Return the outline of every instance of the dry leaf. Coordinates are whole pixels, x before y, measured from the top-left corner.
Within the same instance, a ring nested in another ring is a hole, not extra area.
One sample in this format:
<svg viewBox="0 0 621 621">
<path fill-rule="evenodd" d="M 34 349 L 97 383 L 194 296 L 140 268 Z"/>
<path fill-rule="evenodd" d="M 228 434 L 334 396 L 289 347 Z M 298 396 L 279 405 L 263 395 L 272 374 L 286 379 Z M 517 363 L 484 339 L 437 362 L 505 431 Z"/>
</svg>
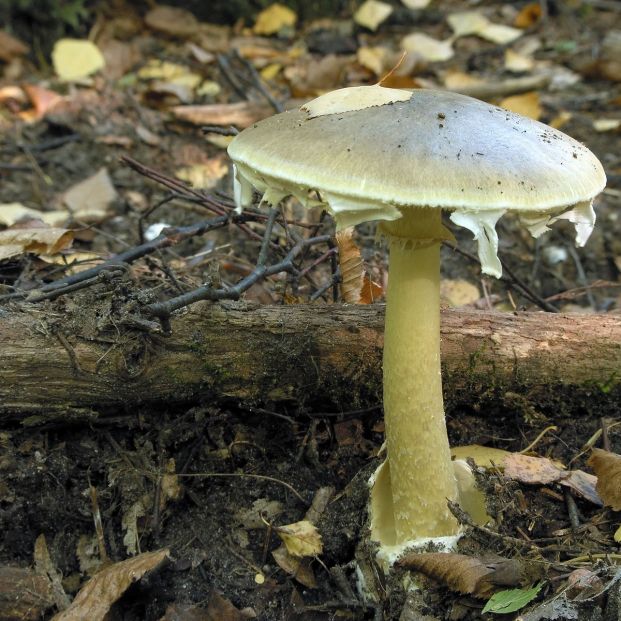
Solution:
<svg viewBox="0 0 621 621">
<path fill-rule="evenodd" d="M 212 591 L 209 600 L 208 606 L 205 612 L 206 616 L 202 617 L 201 621 L 246 621 L 250 616 L 236 608 L 231 602 L 216 591 Z M 199 621 L 196 617 L 191 621 Z M 252 617 L 257 616 L 252 614 Z"/>
<path fill-rule="evenodd" d="M 189 183 L 196 188 L 210 189 L 216 186 L 219 180 L 228 174 L 229 168 L 227 161 L 223 155 L 218 155 L 201 163 L 183 167 L 175 171 L 175 176 L 184 181 Z"/>
<path fill-rule="evenodd" d="M 603 504 L 596 490 L 597 478 L 580 470 L 567 471 L 562 469 L 551 460 L 543 457 L 533 457 L 517 453 L 513 453 L 504 458 L 503 463 L 505 476 L 518 481 L 529 484 L 539 484 L 558 483 L 569 488 L 585 499 L 597 505 Z"/>
<path fill-rule="evenodd" d="M 504 472 L 506 477 L 528 484 L 547 484 L 559 481 L 564 472 L 549 459 L 544 457 L 535 457 L 519 454 L 521 453 L 511 453 L 503 459 Z"/>
<path fill-rule="evenodd" d="M 46 576 L 50 579 L 52 597 L 56 605 L 59 610 L 64 610 L 70 605 L 70 601 L 62 586 L 61 582 L 62 578 L 60 573 L 52 561 L 49 552 L 45 536 L 42 534 L 37 537 L 35 542 L 34 553 L 35 568 L 38 574 Z"/>
<path fill-rule="evenodd" d="M 621 526 L 619 526 L 615 532 L 613 537 L 615 542 L 620 543 L 621 543 Z"/>
<path fill-rule="evenodd" d="M 275 530 L 286 546 L 288 553 L 295 557 L 303 557 L 316 556 L 322 553 L 323 545 L 320 534 L 314 524 L 307 520 L 304 520 L 284 526 L 276 527 Z"/>
<path fill-rule="evenodd" d="M 58 227 L 65 223 L 69 215 L 66 211 L 58 210 L 43 212 L 27 207 L 20 203 L 8 203 L 4 204 L 0 204 L 0 224 L 9 227 L 21 221 L 25 221 L 37 219 L 52 227 Z"/>
<path fill-rule="evenodd" d="M 475 76 L 459 71 L 447 71 L 443 77 L 444 86 L 448 89 L 458 91 L 463 88 L 467 88 L 472 86 L 484 84 L 483 80 Z"/>
<path fill-rule="evenodd" d="M 478 287 L 471 283 L 463 279 L 457 279 L 453 280 L 447 279 L 442 279 L 440 285 L 440 294 L 442 301 L 453 307 L 458 307 L 473 303 L 479 300 L 481 296 Z"/>
<path fill-rule="evenodd" d="M 97 46 L 89 40 L 71 39 L 61 39 L 55 43 L 52 53 L 52 60 L 55 71 L 59 78 L 66 81 L 79 80 L 84 78 L 102 69 L 105 65 L 105 61 L 101 52 Z"/>
<path fill-rule="evenodd" d="M 534 68 L 535 62 L 531 56 L 524 55 L 509 49 L 505 50 L 504 65 L 506 70 L 515 73 L 520 73 L 530 71 Z"/>
<path fill-rule="evenodd" d="M 245 128 L 262 119 L 272 115 L 274 111 L 271 105 L 245 101 L 231 104 L 218 104 L 198 105 L 176 106 L 172 108 L 173 115 L 178 119 L 197 125 L 218 125 L 222 126 L 233 125 L 241 128 Z"/>
<path fill-rule="evenodd" d="M 141 554 L 135 557 L 109 566 L 96 574 L 84 585 L 76 596 L 69 608 L 53 617 L 52 621 L 104 621 L 111 607 L 123 594 L 131 584 L 141 579 L 144 574 L 156 568 L 167 558 L 169 553 L 168 549 L 163 549 L 158 551 Z"/>
<path fill-rule="evenodd" d="M 596 488 L 605 505 L 610 507 L 616 511 L 621 511 L 621 455 L 595 448 L 592 453 L 587 463 L 594 471 L 597 476 L 597 484 Z"/>
<path fill-rule="evenodd" d="M 376 31 L 379 26 L 390 16 L 393 10 L 392 6 L 384 2 L 377 0 L 366 0 L 357 10 L 354 14 L 353 18 L 355 23 L 372 31 Z"/>
<path fill-rule="evenodd" d="M 30 569 L 7 566 L 0 566 L 0 618 L 7 621 L 39 621 L 44 615 L 45 611 L 54 605 L 51 584 L 48 578 L 43 575 L 39 575 Z"/>
<path fill-rule="evenodd" d="M 532 27 L 541 19 L 542 13 L 541 5 L 538 3 L 531 3 L 524 6 L 517 15 L 514 21 L 514 26 L 524 29 Z"/>
<path fill-rule="evenodd" d="M 542 109 L 538 92 L 532 91 L 520 95 L 516 95 L 508 97 L 502 100 L 499 105 L 504 108 L 511 111 L 531 118 L 538 121 L 541 116 Z"/>
<path fill-rule="evenodd" d="M 416 54 L 423 59 L 430 62 L 442 62 L 448 60 L 454 56 L 454 51 L 452 47 L 452 38 L 444 41 L 437 40 L 423 33 L 413 33 L 403 38 L 401 42 L 401 48 L 408 53 Z"/>
<path fill-rule="evenodd" d="M 145 23 L 151 28 L 168 35 L 180 37 L 189 37 L 197 33 L 200 25 L 198 21 L 192 13 L 184 9 L 172 6 L 160 5 L 150 10 L 145 16 Z"/>
<path fill-rule="evenodd" d="M 478 11 L 465 11 L 451 14 L 447 18 L 448 23 L 453 31 L 456 38 L 471 35 L 476 35 L 489 41 L 502 45 L 510 43 L 524 34 L 521 30 L 500 24 L 495 24 L 489 21 L 483 14 Z"/>
<path fill-rule="evenodd" d="M 489 24 L 477 32 L 478 36 L 484 39 L 499 45 L 505 45 L 514 41 L 518 38 L 522 36 L 523 32 L 521 30 L 508 26 L 500 24 L 495 24 L 490 22 Z"/>
<path fill-rule="evenodd" d="M 311 566 L 311 559 L 305 558 L 297 558 L 289 554 L 285 545 L 282 545 L 272 552 L 272 556 L 279 567 L 303 585 L 309 588 L 317 588 L 318 584 Z"/>
<path fill-rule="evenodd" d="M 293 10 L 286 6 L 279 3 L 274 3 L 259 13 L 253 29 L 254 34 L 270 36 L 276 34 L 284 28 L 290 28 L 294 27 L 297 21 L 297 15 Z"/>
<path fill-rule="evenodd" d="M 518 560 L 495 557 L 487 559 L 452 553 L 410 553 L 399 559 L 395 565 L 417 571 L 445 584 L 452 590 L 480 598 L 488 598 L 493 592 L 496 586 L 519 586 L 522 574 L 522 565 Z"/>
<path fill-rule="evenodd" d="M 75 219 L 82 221 L 100 221 L 108 215 L 108 209 L 110 205 L 117 197 L 117 193 L 106 168 L 103 167 L 93 175 L 73 186 L 63 194 L 63 201 L 72 212 Z"/>
<path fill-rule="evenodd" d="M 359 64 L 373 72 L 375 75 L 380 76 L 393 66 L 394 52 L 386 47 L 380 46 L 375 46 L 371 47 L 361 46 L 357 51 L 357 60 Z"/>
<path fill-rule="evenodd" d="M 567 111 L 561 111 L 558 115 L 553 118 L 549 123 L 550 126 L 556 129 L 560 129 L 567 124 L 567 123 L 573 116 L 571 112 Z"/>
<path fill-rule="evenodd" d="M 478 11 L 464 11 L 450 14 L 446 19 L 454 33 L 455 37 L 459 37 L 478 34 L 478 32 L 489 24 L 489 20 L 484 15 Z"/>
<path fill-rule="evenodd" d="M 363 304 L 371 304 L 381 299 L 384 295 L 384 291 L 382 286 L 371 279 L 368 274 L 365 274 L 363 278 L 363 282 L 358 303 Z"/>
<path fill-rule="evenodd" d="M 339 251 L 338 255 L 342 278 L 341 281 L 341 290 L 342 296 L 345 302 L 355 304 L 359 302 L 363 283 L 364 267 L 359 248 L 353 238 L 354 230 L 352 226 L 336 233 L 336 239 Z"/>
<path fill-rule="evenodd" d="M 431 0 L 401 0 L 402 4 L 406 6 L 406 7 L 410 9 L 417 10 L 425 8 L 429 5 Z"/>
<path fill-rule="evenodd" d="M 73 240 L 73 232 L 65 229 L 42 226 L 27 228 L 13 228 L 0 232 L 0 260 L 24 254 L 54 254 L 69 247 Z"/>
<path fill-rule="evenodd" d="M 0 61 L 9 62 L 15 58 L 27 54 L 29 50 L 29 47 L 15 37 L 9 34 L 5 30 L 0 30 Z"/>
<path fill-rule="evenodd" d="M 611 131 L 618 130 L 621 126 L 621 119 L 594 119 L 593 122 L 593 127 L 596 131 L 601 133 Z"/>
<path fill-rule="evenodd" d="M 487 468 L 497 467 L 502 468 L 503 461 L 505 457 L 513 454 L 508 451 L 501 449 L 474 444 L 474 445 L 455 446 L 451 448 L 451 455 L 453 459 L 460 459 L 462 460 L 473 459 L 476 465 L 480 467 Z"/>
</svg>

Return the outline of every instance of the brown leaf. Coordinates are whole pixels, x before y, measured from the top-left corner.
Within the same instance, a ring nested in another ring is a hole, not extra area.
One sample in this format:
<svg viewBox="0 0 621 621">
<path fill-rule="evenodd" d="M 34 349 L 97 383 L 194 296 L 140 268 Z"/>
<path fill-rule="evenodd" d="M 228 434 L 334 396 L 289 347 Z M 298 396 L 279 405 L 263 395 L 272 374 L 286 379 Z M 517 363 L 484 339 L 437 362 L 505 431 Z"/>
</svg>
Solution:
<svg viewBox="0 0 621 621">
<path fill-rule="evenodd" d="M 33 108 L 22 111 L 19 115 L 25 122 L 34 122 L 40 120 L 58 104 L 62 102 L 63 98 L 60 94 L 40 86 L 33 84 L 24 84 L 23 89 L 32 103 Z"/>
<path fill-rule="evenodd" d="M 403 557 L 397 562 L 397 566 L 421 572 L 430 577 L 447 585 L 451 590 L 481 598 L 487 598 L 492 594 L 496 586 L 516 586 L 520 585 L 523 568 L 518 560 L 495 557 L 487 559 L 452 553 L 412 553 Z"/>
<path fill-rule="evenodd" d="M 0 30 L 0 60 L 7 62 L 10 62 L 13 58 L 24 55 L 29 51 L 28 46 L 18 39 L 9 34 L 5 30 Z"/>
<path fill-rule="evenodd" d="M 154 569 L 168 557 L 168 548 L 152 552 L 144 553 L 124 561 L 109 566 L 98 573 L 85 584 L 76 596 L 69 608 L 53 617 L 52 621 L 103 621 L 108 613 L 110 608 L 123 594 L 131 584 L 141 579 L 144 574 Z"/>
<path fill-rule="evenodd" d="M 35 621 L 41 619 L 45 611 L 54 605 L 51 583 L 46 576 L 40 575 L 29 569 L 9 566 L 1 566 L 0 571 L 0 618 L 4 620 Z"/>
<path fill-rule="evenodd" d="M 605 505 L 610 507 L 616 511 L 621 511 L 621 455 L 595 448 L 592 453 L 587 463 L 595 472 L 597 476 L 597 484 L 596 488 Z"/>
<path fill-rule="evenodd" d="M 171 36 L 184 37 L 189 37 L 196 33 L 199 29 L 199 23 L 193 14 L 184 9 L 171 6 L 161 5 L 154 8 L 145 15 L 145 22 L 150 28 Z"/>
<path fill-rule="evenodd" d="M 188 105 L 172 107 L 172 113 L 176 118 L 196 125 L 233 125 L 242 128 L 248 127 L 257 121 L 272 115 L 274 110 L 270 105 L 246 101 L 228 104 Z"/>
<path fill-rule="evenodd" d="M 352 226 L 336 233 L 336 239 L 339 252 L 338 256 L 341 270 L 341 290 L 342 296 L 345 302 L 355 304 L 359 302 L 363 283 L 364 271 L 363 262 L 361 257 L 360 250 L 353 238 L 354 230 Z"/>
<path fill-rule="evenodd" d="M 531 118 L 538 121 L 542 114 L 542 109 L 539 94 L 533 91 L 519 95 L 513 95 L 502 100 L 499 105 L 504 108 L 511 111 Z"/>
<path fill-rule="evenodd" d="M 38 227 L 8 229 L 0 232 L 0 260 L 24 254 L 54 254 L 70 246 L 73 240 L 73 232 L 62 228 L 50 228 L 39 223 Z"/>
<path fill-rule="evenodd" d="M 229 600 L 225 598 L 216 591 L 213 591 L 210 598 L 207 610 L 207 616 L 205 617 L 205 621 L 246 621 L 249 617 L 249 616 L 235 607 Z"/>
<path fill-rule="evenodd" d="M 521 453 L 512 453 L 504 458 L 503 462 L 505 477 L 529 484 L 547 484 L 558 481 L 561 477 L 563 471 L 549 459 L 544 457 L 535 457 L 519 454 Z"/>
<path fill-rule="evenodd" d="M 271 553 L 275 561 L 281 569 L 292 576 L 296 580 L 308 588 L 317 588 L 318 586 L 314 573 L 311 566 L 312 559 L 306 558 L 297 558 L 292 556 L 287 550 L 284 544 Z"/>
<path fill-rule="evenodd" d="M 541 19 L 542 13 L 541 5 L 538 3 L 531 3 L 524 6 L 520 11 L 514 20 L 514 24 L 517 28 L 521 28 L 523 29 L 532 27 Z"/>
<path fill-rule="evenodd" d="M 380 299 L 385 294 L 382 286 L 374 281 L 372 281 L 368 274 L 365 274 L 363 278 L 363 282 L 360 294 L 359 304 L 370 304 Z"/>
</svg>

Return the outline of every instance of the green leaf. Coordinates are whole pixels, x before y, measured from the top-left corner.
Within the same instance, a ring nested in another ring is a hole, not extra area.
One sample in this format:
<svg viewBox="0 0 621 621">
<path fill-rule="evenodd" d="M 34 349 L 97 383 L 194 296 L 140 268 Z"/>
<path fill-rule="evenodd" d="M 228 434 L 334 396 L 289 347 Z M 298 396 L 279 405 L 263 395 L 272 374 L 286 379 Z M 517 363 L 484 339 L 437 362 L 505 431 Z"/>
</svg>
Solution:
<svg viewBox="0 0 621 621">
<path fill-rule="evenodd" d="M 488 612 L 498 614 L 506 614 L 514 612 L 522 608 L 530 602 L 537 596 L 543 585 L 543 582 L 529 589 L 516 589 L 501 591 L 493 595 L 488 601 L 482 611 L 482 613 Z"/>
</svg>

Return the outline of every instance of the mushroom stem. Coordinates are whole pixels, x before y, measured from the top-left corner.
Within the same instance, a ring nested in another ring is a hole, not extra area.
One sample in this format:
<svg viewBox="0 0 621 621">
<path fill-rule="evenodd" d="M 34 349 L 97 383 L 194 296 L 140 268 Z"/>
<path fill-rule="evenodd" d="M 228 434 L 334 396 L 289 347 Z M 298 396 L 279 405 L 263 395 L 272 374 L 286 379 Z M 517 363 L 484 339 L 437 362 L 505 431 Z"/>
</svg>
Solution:
<svg viewBox="0 0 621 621">
<path fill-rule="evenodd" d="M 451 535 L 457 532 L 459 526 L 447 506 L 447 500 L 457 501 L 458 493 L 448 443 L 443 404 L 440 358 L 440 242 L 448 236 L 442 224 L 440 210 L 417 208 L 403 210 L 403 217 L 393 222 L 382 222 L 382 229 L 390 242 L 390 259 L 385 326 L 383 371 L 385 423 L 396 540 L 397 544 L 416 539 Z"/>
</svg>

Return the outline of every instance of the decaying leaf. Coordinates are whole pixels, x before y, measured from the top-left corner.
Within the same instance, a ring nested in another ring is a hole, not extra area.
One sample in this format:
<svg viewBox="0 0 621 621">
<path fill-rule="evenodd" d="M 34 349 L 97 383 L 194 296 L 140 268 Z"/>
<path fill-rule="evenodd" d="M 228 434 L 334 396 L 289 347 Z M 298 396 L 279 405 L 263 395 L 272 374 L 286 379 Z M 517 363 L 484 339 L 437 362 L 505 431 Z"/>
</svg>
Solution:
<svg viewBox="0 0 621 621">
<path fill-rule="evenodd" d="M 525 29 L 533 26 L 542 18 L 542 9 L 540 3 L 535 2 L 524 5 L 514 20 L 514 27 Z"/>
<path fill-rule="evenodd" d="M 524 33 L 520 30 L 506 25 L 491 23 L 480 11 L 464 11 L 451 14 L 446 18 L 453 31 L 456 38 L 471 35 L 476 35 L 487 40 L 500 45 L 508 44 L 520 37 Z"/>
<path fill-rule="evenodd" d="M 117 197 L 116 190 L 106 168 L 104 166 L 96 173 L 73 186 L 64 193 L 63 200 L 66 206 L 74 213 L 74 217 L 82 221 L 100 221 L 107 216 L 109 206 Z"/>
<path fill-rule="evenodd" d="M 548 458 L 523 455 L 519 453 L 511 453 L 503 459 L 504 472 L 506 477 L 528 484 L 547 484 L 559 481 L 560 477 L 564 472 Z"/>
<path fill-rule="evenodd" d="M 240 128 L 244 128 L 256 122 L 273 114 L 273 108 L 268 104 L 253 102 L 238 102 L 231 104 L 218 104 L 196 105 L 174 106 L 171 111 L 176 118 L 196 125 L 215 125 L 224 126 L 233 125 Z"/>
<path fill-rule="evenodd" d="M 192 13 L 184 9 L 172 6 L 161 5 L 155 7 L 146 13 L 144 18 L 146 25 L 155 30 L 171 36 L 184 37 L 189 37 L 197 33 L 200 25 L 198 21 Z"/>
<path fill-rule="evenodd" d="M 404 5 L 408 8 L 416 10 L 426 8 L 430 4 L 431 0 L 401 0 Z"/>
<path fill-rule="evenodd" d="M 338 256 L 340 265 L 342 278 L 341 285 L 341 293 L 345 302 L 355 304 L 359 302 L 363 283 L 364 271 L 363 261 L 358 247 L 353 238 L 354 230 L 352 226 L 336 233 L 336 239 L 339 252 Z"/>
<path fill-rule="evenodd" d="M 52 597 L 56 605 L 59 610 L 64 610 L 70 605 L 70 601 L 64 590 L 61 582 L 62 576 L 50 557 L 45 536 L 42 534 L 37 537 L 35 542 L 34 553 L 35 567 L 38 574 L 48 577 L 50 581 Z"/>
<path fill-rule="evenodd" d="M 9 34 L 4 30 L 0 30 L 0 60 L 6 62 L 10 62 L 13 58 L 27 54 L 29 50 L 29 47 L 17 38 Z"/>
<path fill-rule="evenodd" d="M 276 34 L 284 28 L 288 27 L 290 28 L 294 27 L 297 21 L 297 15 L 291 8 L 279 3 L 274 3 L 259 13 L 253 29 L 254 34 L 270 36 Z"/>
<path fill-rule="evenodd" d="M 376 0 L 366 0 L 357 10 L 354 14 L 353 18 L 356 23 L 372 31 L 376 31 L 379 26 L 391 15 L 393 8 L 390 4 Z"/>
<path fill-rule="evenodd" d="M 53 64 L 55 71 L 59 78 L 67 81 L 80 80 L 102 69 L 105 65 L 105 61 L 103 55 L 95 44 L 88 40 L 72 39 L 60 39 L 54 46 L 52 57 Z"/>
<path fill-rule="evenodd" d="M 543 582 L 528 589 L 516 589 L 500 591 L 492 596 L 483 609 L 482 613 L 490 612 L 498 614 L 508 614 L 519 610 L 525 606 L 537 596 L 543 585 Z"/>
<path fill-rule="evenodd" d="M 108 613 L 110 608 L 123 594 L 131 584 L 141 579 L 144 574 L 156 568 L 167 558 L 169 553 L 168 548 L 156 551 L 145 553 L 107 567 L 92 577 L 78 593 L 69 608 L 53 617 L 52 621 L 83 621 L 87 619 L 91 621 L 103 621 Z"/>
<path fill-rule="evenodd" d="M 242 611 L 235 607 L 231 602 L 216 591 L 212 591 L 204 617 L 196 618 L 192 621 L 222 621 L 247 621 L 247 619 L 257 617 L 251 609 L 246 609 Z"/>
<path fill-rule="evenodd" d="M 600 449 L 595 448 L 592 453 L 587 463 L 593 469 L 597 476 L 597 484 L 596 488 L 605 505 L 610 507 L 616 511 L 621 511 L 621 455 Z"/>
<path fill-rule="evenodd" d="M 558 483 L 571 489 L 582 497 L 597 505 L 601 506 L 602 502 L 596 489 L 597 478 L 580 470 L 565 471 L 548 458 L 527 456 L 517 453 L 512 453 L 503 459 L 504 472 L 506 477 L 528 484 L 541 484 Z"/>
<path fill-rule="evenodd" d="M 29 109 L 21 111 L 19 115 L 21 119 L 27 122 L 35 122 L 41 119 L 54 108 L 63 101 L 63 97 L 59 93 L 35 84 L 27 84 L 23 86 L 24 93 L 26 93 L 33 107 Z"/>
<path fill-rule="evenodd" d="M 418 55 L 421 58 L 429 62 L 442 62 L 451 59 L 454 55 L 454 51 L 452 45 L 452 39 L 448 39 L 443 41 L 435 39 L 423 33 L 413 33 L 403 38 L 401 42 L 401 48 L 406 52 Z"/>
<path fill-rule="evenodd" d="M 535 65 L 534 57 L 519 53 L 511 49 L 505 50 L 504 65 L 506 70 L 516 73 L 521 73 L 531 71 Z"/>
<path fill-rule="evenodd" d="M 615 131 L 621 127 L 621 119 L 610 119 L 602 118 L 593 120 L 593 127 L 597 132 L 601 133 L 611 131 Z"/>
<path fill-rule="evenodd" d="M 539 94 L 534 91 L 518 95 L 516 95 L 505 98 L 500 102 L 500 106 L 511 111 L 531 118 L 537 120 L 541 119 L 542 111 Z"/>
<path fill-rule="evenodd" d="M 65 229 L 48 227 L 43 224 L 27 228 L 12 228 L 0 232 L 0 260 L 24 254 L 54 254 L 69 247 L 73 240 L 73 232 Z"/>
<path fill-rule="evenodd" d="M 481 598 L 488 598 L 499 585 L 506 586 L 515 586 L 520 584 L 524 568 L 520 560 L 499 557 L 481 558 L 453 553 L 412 553 L 404 556 L 397 561 L 397 566 L 420 572 L 448 586 L 451 590 Z"/>
<path fill-rule="evenodd" d="M 318 585 L 311 565 L 311 559 L 307 558 L 297 558 L 289 554 L 285 545 L 282 545 L 271 553 L 277 565 L 301 584 L 309 588 L 317 588 Z"/>
<path fill-rule="evenodd" d="M 295 557 L 313 557 L 322 553 L 323 547 L 321 536 L 315 525 L 306 519 L 298 522 L 283 526 L 276 527 L 275 530 L 284 543 L 289 553 Z"/>
<path fill-rule="evenodd" d="M 222 155 L 218 155 L 203 162 L 183 167 L 175 171 L 175 176 L 187 182 L 193 187 L 207 189 L 215 187 L 220 179 L 222 179 L 228 173 L 229 167 L 225 159 Z"/>
<path fill-rule="evenodd" d="M 54 605 L 51 583 L 47 576 L 37 574 L 32 569 L 8 566 L 0 566 L 0 618 L 13 621 L 37 621 L 42 618 L 46 610 Z"/>
<path fill-rule="evenodd" d="M 480 299 L 481 295 L 477 286 L 463 279 L 442 279 L 440 286 L 440 294 L 442 301 L 453 307 L 458 307 L 473 303 Z"/>
</svg>

